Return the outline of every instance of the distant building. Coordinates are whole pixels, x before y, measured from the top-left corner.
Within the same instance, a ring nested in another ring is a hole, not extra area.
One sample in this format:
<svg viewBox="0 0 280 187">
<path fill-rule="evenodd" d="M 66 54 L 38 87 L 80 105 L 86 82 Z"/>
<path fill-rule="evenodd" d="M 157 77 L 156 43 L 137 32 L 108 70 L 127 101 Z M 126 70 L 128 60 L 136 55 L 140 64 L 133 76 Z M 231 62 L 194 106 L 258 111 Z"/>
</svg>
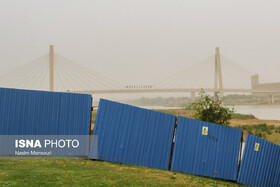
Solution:
<svg viewBox="0 0 280 187">
<path fill-rule="evenodd" d="M 280 92 L 280 82 L 266 83 L 259 83 L 259 75 L 253 75 L 251 78 L 251 87 L 253 91 L 269 91 L 273 92 L 270 94 L 276 95 L 280 95 L 279 93 L 275 94 L 272 93 L 275 92 Z M 261 94 L 256 94 L 259 95 L 269 95 L 266 93 L 262 93 L 264 94 L 259 93 Z"/>
</svg>

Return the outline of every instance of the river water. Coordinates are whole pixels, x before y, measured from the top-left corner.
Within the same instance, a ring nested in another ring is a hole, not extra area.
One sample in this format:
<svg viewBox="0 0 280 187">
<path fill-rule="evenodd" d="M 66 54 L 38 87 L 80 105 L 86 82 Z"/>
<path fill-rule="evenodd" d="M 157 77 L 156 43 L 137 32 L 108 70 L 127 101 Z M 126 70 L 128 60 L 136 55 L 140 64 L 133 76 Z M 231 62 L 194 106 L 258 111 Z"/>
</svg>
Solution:
<svg viewBox="0 0 280 187">
<path fill-rule="evenodd" d="M 262 106 L 234 106 L 234 109 L 236 113 L 247 114 L 252 114 L 259 119 L 270 120 L 280 120 L 280 106 L 268 106 L 264 105 Z M 182 109 L 182 107 L 173 107 L 155 106 L 142 106 L 143 108 L 152 109 Z M 231 107 L 230 105 L 229 107 Z"/>
<path fill-rule="evenodd" d="M 280 106 L 234 106 L 235 112 L 243 114 L 252 114 L 259 119 L 272 120 L 280 120 Z"/>
</svg>

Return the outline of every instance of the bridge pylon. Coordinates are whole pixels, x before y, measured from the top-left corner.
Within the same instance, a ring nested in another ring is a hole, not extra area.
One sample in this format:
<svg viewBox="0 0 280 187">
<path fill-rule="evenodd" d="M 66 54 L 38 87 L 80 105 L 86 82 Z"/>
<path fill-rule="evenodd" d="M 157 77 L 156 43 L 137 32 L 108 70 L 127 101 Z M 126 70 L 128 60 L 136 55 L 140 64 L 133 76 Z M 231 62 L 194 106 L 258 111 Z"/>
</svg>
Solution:
<svg viewBox="0 0 280 187">
<path fill-rule="evenodd" d="M 54 46 L 52 45 L 50 45 L 49 58 L 49 63 L 50 69 L 49 74 L 50 72 L 49 77 L 49 87 L 50 91 L 54 91 Z"/>
<path fill-rule="evenodd" d="M 215 60 L 215 66 L 214 89 L 215 90 L 214 93 L 215 98 L 223 97 L 224 93 L 223 84 L 222 74 L 221 61 L 219 47 L 216 47 Z"/>
</svg>

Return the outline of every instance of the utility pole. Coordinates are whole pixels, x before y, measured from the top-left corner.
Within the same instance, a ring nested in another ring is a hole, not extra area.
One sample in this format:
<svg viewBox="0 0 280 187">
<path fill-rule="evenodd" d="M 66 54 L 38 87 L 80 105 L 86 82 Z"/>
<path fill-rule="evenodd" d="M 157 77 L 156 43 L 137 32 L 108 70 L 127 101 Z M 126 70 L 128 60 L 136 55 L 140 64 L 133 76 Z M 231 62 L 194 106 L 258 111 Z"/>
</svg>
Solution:
<svg viewBox="0 0 280 187">
<path fill-rule="evenodd" d="M 54 91 L 54 46 L 52 45 L 50 45 L 49 57 L 50 73 L 50 77 L 49 75 L 50 79 L 49 81 L 50 91 Z"/>
<path fill-rule="evenodd" d="M 220 54 L 219 47 L 216 47 L 215 62 L 215 71 L 214 88 L 215 92 L 214 93 L 215 98 L 222 97 L 223 97 L 224 93 L 223 88 L 222 71 L 221 65 Z M 219 92 L 218 90 L 218 83 L 219 85 Z M 219 93 L 219 96 L 218 94 Z"/>
</svg>

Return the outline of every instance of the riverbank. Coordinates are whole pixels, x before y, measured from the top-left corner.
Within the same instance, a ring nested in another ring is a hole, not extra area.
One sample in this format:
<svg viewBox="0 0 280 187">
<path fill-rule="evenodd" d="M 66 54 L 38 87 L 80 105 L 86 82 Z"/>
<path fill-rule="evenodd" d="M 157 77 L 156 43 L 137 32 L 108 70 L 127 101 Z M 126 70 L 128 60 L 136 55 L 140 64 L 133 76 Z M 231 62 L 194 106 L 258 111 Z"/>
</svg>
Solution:
<svg viewBox="0 0 280 187">
<path fill-rule="evenodd" d="M 190 97 L 155 97 L 151 98 L 147 97 L 141 97 L 143 98 L 134 99 L 130 99 L 122 100 L 121 102 L 136 106 L 143 106 L 147 107 L 152 106 L 176 107 L 182 107 L 186 108 L 193 100 L 190 99 Z M 274 96 L 274 102 L 272 105 L 271 103 L 267 96 L 262 96 L 247 94 L 240 95 L 238 94 L 230 94 L 224 96 L 224 104 L 229 106 L 233 105 L 246 106 L 280 106 L 280 95 Z M 196 96 L 195 100 L 199 100 L 199 93 L 197 93 Z"/>
</svg>

